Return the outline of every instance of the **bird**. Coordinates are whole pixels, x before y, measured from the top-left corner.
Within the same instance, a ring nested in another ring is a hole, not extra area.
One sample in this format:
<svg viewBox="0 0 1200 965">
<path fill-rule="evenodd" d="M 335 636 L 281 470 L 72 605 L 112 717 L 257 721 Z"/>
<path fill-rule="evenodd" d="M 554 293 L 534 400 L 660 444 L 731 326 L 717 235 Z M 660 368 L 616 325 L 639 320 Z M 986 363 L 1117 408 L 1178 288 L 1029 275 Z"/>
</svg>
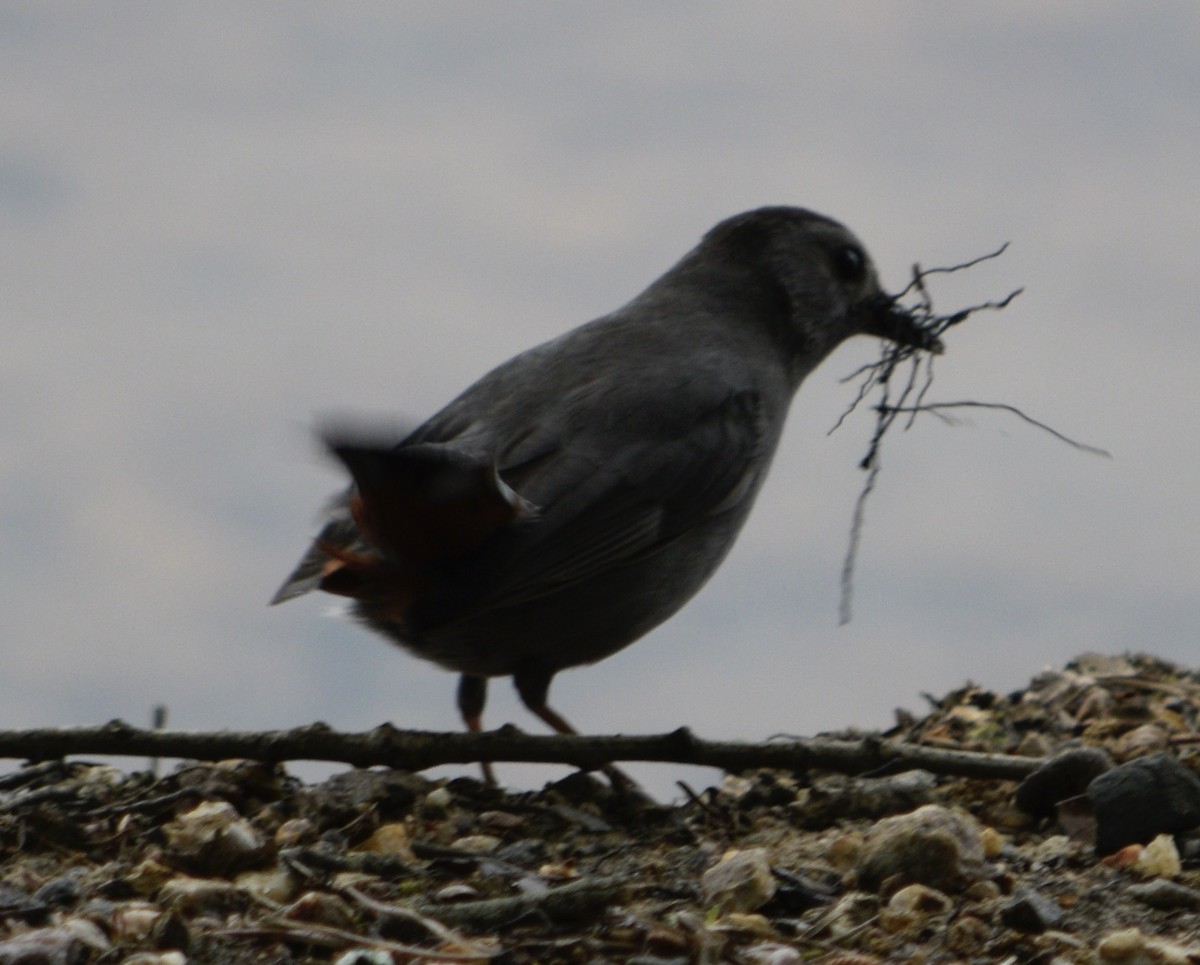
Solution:
<svg viewBox="0 0 1200 965">
<path fill-rule="evenodd" d="M 803 381 L 842 341 L 860 334 L 939 354 L 943 344 L 882 288 L 867 250 L 841 222 L 801 207 L 771 206 L 736 214 L 718 223 L 679 261 L 626 305 L 502 362 L 398 442 L 343 426 L 325 430 L 323 443 L 349 474 L 350 487 L 332 501 L 323 528 L 270 602 L 281 603 L 316 589 L 347 598 L 355 618 L 409 652 L 459 674 L 456 705 L 468 731 L 481 731 L 489 679 L 510 676 L 524 706 L 559 734 L 577 732 L 547 701 L 552 678 L 562 670 L 603 660 L 670 618 L 699 591 L 728 554 L 764 482 L 795 394 Z"/>
</svg>

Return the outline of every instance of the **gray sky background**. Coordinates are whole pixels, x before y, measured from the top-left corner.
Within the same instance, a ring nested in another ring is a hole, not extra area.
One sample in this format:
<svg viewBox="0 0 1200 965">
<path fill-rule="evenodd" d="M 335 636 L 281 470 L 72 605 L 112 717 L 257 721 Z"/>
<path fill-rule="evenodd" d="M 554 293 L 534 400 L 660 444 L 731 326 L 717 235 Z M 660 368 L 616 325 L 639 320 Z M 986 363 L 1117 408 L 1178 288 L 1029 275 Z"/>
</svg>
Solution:
<svg viewBox="0 0 1200 965">
<path fill-rule="evenodd" d="M 868 339 L 845 346 L 801 390 L 772 476 L 743 537 L 718 577 L 676 618 L 618 657 L 557 678 L 551 701 L 586 732 L 655 732 L 687 724 L 706 737 L 743 738 L 890 723 L 892 711 L 970 680 L 1004 691 L 1084 650 L 1145 650 L 1197 664 L 1200 454 L 1191 430 L 1198 407 L 1200 204 L 1200 7 L 1192 2 L 593 3 L 239 3 L 0 3 L 0 312 L 0 727 L 145 720 L 159 702 L 179 728 L 291 726 L 321 718 L 338 727 L 457 728 L 452 675 L 407 656 L 355 626 L 322 616 L 332 598 L 264 605 L 312 535 L 317 508 L 342 479 L 317 453 L 308 428 L 330 411 L 418 422 L 510 354 L 625 303 L 727 214 L 769 203 L 801 204 L 841 219 L 865 241 L 890 289 L 904 286 L 912 263 L 949 264 L 1012 242 L 1003 258 L 935 285 L 943 310 L 1026 287 L 1017 303 L 951 332 L 932 397 L 1005 401 L 1115 456 L 1091 458 L 1001 414 L 979 413 L 957 427 L 929 418 L 887 440 L 879 489 L 869 506 L 852 624 L 837 626 L 838 576 L 871 423 L 867 412 L 825 435 L 854 392 L 838 380 L 877 352 Z M 487 721 L 540 730 L 503 681 L 495 684 Z M 508 767 L 501 776 L 534 785 L 558 771 Z M 638 771 L 663 789 L 682 771 Z"/>
</svg>

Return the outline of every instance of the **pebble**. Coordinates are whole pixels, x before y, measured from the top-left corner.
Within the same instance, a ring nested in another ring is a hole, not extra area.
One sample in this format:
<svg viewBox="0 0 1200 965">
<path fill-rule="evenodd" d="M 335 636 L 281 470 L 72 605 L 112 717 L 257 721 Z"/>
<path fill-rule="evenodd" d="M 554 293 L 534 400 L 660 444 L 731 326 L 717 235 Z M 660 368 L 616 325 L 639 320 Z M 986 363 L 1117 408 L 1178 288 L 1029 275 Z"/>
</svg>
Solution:
<svg viewBox="0 0 1200 965">
<path fill-rule="evenodd" d="M 628 965 L 689 965 L 693 960 L 691 956 L 667 957 L 650 954 L 632 956 L 626 960 Z"/>
<path fill-rule="evenodd" d="M 81 896 L 81 890 L 77 881 L 67 875 L 49 881 L 37 890 L 33 896 L 34 901 L 43 903 L 48 906 L 63 908 L 73 907 L 79 900 Z"/>
<path fill-rule="evenodd" d="M 1076 708 L 1074 716 L 1077 720 L 1084 721 L 1100 719 L 1111 714 L 1113 709 L 1116 705 L 1116 701 L 1111 692 L 1099 686 L 1095 686 L 1086 691 Z"/>
<path fill-rule="evenodd" d="M 424 803 L 427 808 L 444 811 L 449 807 L 453 800 L 453 794 L 448 788 L 443 786 L 432 789 L 425 797 Z"/>
<path fill-rule="evenodd" d="M 1033 863 L 1033 869 L 1046 868 L 1055 868 L 1072 858 L 1079 855 L 1080 846 L 1075 844 L 1066 834 L 1051 834 L 1050 837 L 1026 847 L 1025 851 Z"/>
<path fill-rule="evenodd" d="M 973 883 L 962 893 L 968 900 L 981 903 L 992 902 L 1001 896 L 1004 892 L 999 883 L 991 879 L 985 879 Z"/>
<path fill-rule="evenodd" d="M 334 965 L 394 965 L 395 959 L 390 952 L 378 949 L 354 949 L 341 955 L 335 960 Z"/>
<path fill-rule="evenodd" d="M 859 831 L 850 831 L 837 836 L 828 846 L 825 857 L 834 868 L 841 872 L 849 871 L 855 866 L 861 853 L 865 837 Z"/>
<path fill-rule="evenodd" d="M 1145 877 L 1175 878 L 1182 872 L 1181 860 L 1172 835 L 1163 834 L 1156 837 L 1143 848 L 1134 865 L 1134 870 Z"/>
<path fill-rule="evenodd" d="M 237 906 L 246 900 L 231 882 L 218 879 L 203 879 L 180 875 L 163 884 L 159 896 L 164 904 L 191 911 L 222 913 Z"/>
<path fill-rule="evenodd" d="M 91 952 L 105 952 L 112 946 L 98 926 L 84 918 L 72 918 L 52 927 L 40 928 L 18 934 L 0 942 L 0 964 L 5 965 L 71 965 L 76 962 L 88 961 L 93 957 Z"/>
<path fill-rule="evenodd" d="M 521 827 L 525 822 L 525 817 L 510 812 L 497 810 L 483 811 L 479 816 L 480 825 L 500 831 L 514 830 Z"/>
<path fill-rule="evenodd" d="M 123 882 L 136 893 L 146 896 L 153 896 L 168 881 L 175 877 L 177 872 L 158 861 L 154 856 L 145 859 L 131 869 L 124 877 Z"/>
<path fill-rule="evenodd" d="M 1132 897 L 1148 906 L 1164 910 L 1185 909 L 1195 911 L 1200 909 L 1200 891 L 1178 883 L 1160 878 L 1152 881 L 1130 885 L 1126 892 Z"/>
<path fill-rule="evenodd" d="M 865 924 L 875 918 L 879 912 L 879 901 L 877 897 L 863 892 L 852 891 L 842 896 L 828 913 L 826 917 L 828 934 L 835 940 L 858 930 Z"/>
<path fill-rule="evenodd" d="M 411 834 L 406 824 L 399 822 L 393 822 L 379 825 L 371 835 L 357 846 L 356 851 L 400 857 L 405 860 L 415 860 L 411 845 Z"/>
<path fill-rule="evenodd" d="M 295 896 L 299 888 L 299 882 L 285 866 L 269 869 L 244 872 L 236 877 L 235 883 L 238 888 L 256 897 L 279 904 L 289 901 Z"/>
<path fill-rule="evenodd" d="M 475 834 L 461 837 L 453 841 L 453 847 L 470 854 L 479 855 L 485 855 L 493 853 L 498 849 L 502 842 L 499 837 L 485 834 Z"/>
<path fill-rule="evenodd" d="M 942 892 L 921 884 L 912 884 L 899 889 L 888 901 L 880 913 L 879 921 L 882 928 L 893 933 L 914 931 L 924 925 L 928 919 L 948 914 L 954 907 L 953 901 Z"/>
<path fill-rule="evenodd" d="M 777 943 L 764 943 L 747 948 L 741 952 L 740 958 L 752 965 L 803 965 L 805 960 L 803 955 L 795 948 Z"/>
<path fill-rule="evenodd" d="M 701 891 L 707 905 L 714 906 L 722 913 L 754 911 L 767 903 L 775 895 L 776 883 L 771 870 L 766 850 L 761 848 L 728 851 L 713 867 L 705 872 L 701 880 Z"/>
<path fill-rule="evenodd" d="M 1016 889 L 1013 895 L 1002 907 L 1000 911 L 1001 920 L 1010 927 L 1023 932 L 1038 934 L 1060 926 L 1063 918 L 1062 911 L 1058 904 L 1042 895 L 1034 889 L 1021 887 Z"/>
<path fill-rule="evenodd" d="M 1149 723 L 1140 726 L 1122 735 L 1113 745 L 1113 755 L 1119 761 L 1128 761 L 1165 750 L 1169 746 L 1168 733 L 1159 724 Z"/>
<path fill-rule="evenodd" d="M 775 935 L 772 924 L 765 916 L 755 913 L 733 911 L 723 915 L 714 921 L 709 927 L 713 930 L 738 933 L 746 935 L 769 936 Z"/>
<path fill-rule="evenodd" d="M 929 917 L 948 913 L 954 907 L 953 902 L 945 893 L 921 884 L 912 884 L 899 889 L 889 900 L 885 908 L 889 911 L 906 914 L 913 914 L 923 917 Z"/>
<path fill-rule="evenodd" d="M 1019 756 L 1035 758 L 1047 758 L 1053 753 L 1053 744 L 1046 735 L 1031 730 L 1026 732 L 1021 738 L 1013 752 Z"/>
<path fill-rule="evenodd" d="M 1109 934 L 1098 943 L 1096 950 L 1097 965 L 1195 965 L 1195 956 L 1200 955 L 1200 946 L 1186 947 L 1164 939 L 1145 935 L 1134 927 Z"/>
<path fill-rule="evenodd" d="M 298 921 L 310 922 L 341 929 L 352 928 L 355 918 L 355 913 L 349 904 L 339 896 L 320 891 L 309 891 L 301 895 L 281 913 L 282 917 Z"/>
<path fill-rule="evenodd" d="M 972 914 L 966 914 L 954 919 L 946 928 L 945 937 L 947 947 L 952 951 L 964 956 L 977 956 L 991 937 L 992 929 L 990 925 L 979 917 Z"/>
<path fill-rule="evenodd" d="M 456 882 L 445 886 L 437 890 L 433 895 L 433 901 L 440 903 L 459 902 L 479 898 L 479 892 L 472 885 L 462 882 Z"/>
<path fill-rule="evenodd" d="M 979 824 L 969 815 L 937 805 L 926 805 L 912 812 L 878 821 L 868 832 L 856 866 L 860 887 L 878 891 L 886 882 L 922 884 L 948 892 L 957 891 L 986 876 L 990 869 L 986 866 Z"/>
<path fill-rule="evenodd" d="M 1174 838 L 1182 860 L 1190 866 L 1200 865 L 1200 835 L 1195 831 L 1190 832 L 1177 833 Z"/>
<path fill-rule="evenodd" d="M 993 828 L 985 826 L 980 830 L 980 839 L 985 858 L 992 859 L 1000 857 L 1007 843 L 1005 836 Z"/>
<path fill-rule="evenodd" d="M 208 874 L 226 874 L 246 867 L 260 859 L 265 852 L 266 846 L 263 836 L 226 801 L 216 800 L 203 802 L 163 826 L 163 832 L 170 852 L 195 870 Z"/>
<path fill-rule="evenodd" d="M 1127 870 L 1132 869 L 1141 856 L 1145 846 L 1139 844 L 1129 844 L 1102 858 L 1102 863 L 1108 867 Z"/>
<path fill-rule="evenodd" d="M 137 942 L 146 938 L 162 918 L 164 913 L 158 905 L 147 902 L 129 901 L 113 906 L 106 917 L 113 939 L 119 942 Z"/>
<path fill-rule="evenodd" d="M 36 899 L 23 888 L 19 887 L 15 882 L 0 881 L 0 919 L 15 917 L 31 922 L 43 920 L 49 910 L 47 903 L 40 899 Z"/>
<path fill-rule="evenodd" d="M 317 829 L 313 822 L 306 818 L 292 818 L 282 823 L 276 830 L 274 834 L 275 845 L 280 849 L 296 847 L 313 843 L 318 837 Z"/>
</svg>

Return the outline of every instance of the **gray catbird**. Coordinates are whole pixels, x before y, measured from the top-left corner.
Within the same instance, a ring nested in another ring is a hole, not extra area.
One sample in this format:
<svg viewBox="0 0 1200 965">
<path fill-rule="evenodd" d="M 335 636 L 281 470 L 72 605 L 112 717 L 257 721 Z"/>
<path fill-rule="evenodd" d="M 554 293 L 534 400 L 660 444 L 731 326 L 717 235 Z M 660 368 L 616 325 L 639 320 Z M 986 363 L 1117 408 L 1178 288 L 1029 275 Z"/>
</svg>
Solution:
<svg viewBox="0 0 1200 965">
<path fill-rule="evenodd" d="M 480 729 L 488 677 L 512 676 L 523 703 L 558 732 L 574 731 L 547 703 L 549 684 L 558 670 L 603 659 L 665 621 L 697 592 L 725 557 L 750 511 L 776 448 L 792 397 L 804 378 L 845 338 L 864 333 L 937 353 L 942 346 L 884 293 L 865 249 L 843 225 L 798 207 L 769 207 L 731 217 L 709 231 L 697 247 L 625 307 L 522 353 L 490 372 L 394 447 L 346 432 L 327 434 L 326 442 L 354 479 L 312 546 L 271 602 L 281 602 L 317 588 L 351 598 L 357 618 L 416 655 L 461 673 L 457 702 L 468 729 Z"/>
</svg>

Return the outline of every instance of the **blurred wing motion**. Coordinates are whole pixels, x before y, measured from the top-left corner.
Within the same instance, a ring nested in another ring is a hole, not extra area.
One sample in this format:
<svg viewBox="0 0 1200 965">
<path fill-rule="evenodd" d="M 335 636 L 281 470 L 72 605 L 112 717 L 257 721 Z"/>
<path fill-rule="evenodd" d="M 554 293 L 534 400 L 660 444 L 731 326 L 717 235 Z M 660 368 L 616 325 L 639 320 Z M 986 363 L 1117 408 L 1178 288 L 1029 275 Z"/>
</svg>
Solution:
<svg viewBox="0 0 1200 965">
<path fill-rule="evenodd" d="M 563 436 L 553 429 L 531 432 L 508 452 L 505 468 L 455 447 L 453 442 L 429 441 L 431 433 L 414 434 L 422 441 L 387 447 L 328 438 L 329 450 L 348 468 L 355 485 L 335 501 L 313 545 L 271 601 L 280 603 L 315 589 L 370 602 L 373 615 L 400 619 L 415 600 L 441 598 L 451 568 L 460 585 L 452 597 L 481 609 L 516 606 L 645 558 L 692 528 L 730 510 L 740 510 L 758 479 L 762 438 L 762 414 L 755 393 L 727 393 L 670 436 L 626 447 L 620 459 L 608 457 L 603 445 L 558 444 Z"/>
</svg>

